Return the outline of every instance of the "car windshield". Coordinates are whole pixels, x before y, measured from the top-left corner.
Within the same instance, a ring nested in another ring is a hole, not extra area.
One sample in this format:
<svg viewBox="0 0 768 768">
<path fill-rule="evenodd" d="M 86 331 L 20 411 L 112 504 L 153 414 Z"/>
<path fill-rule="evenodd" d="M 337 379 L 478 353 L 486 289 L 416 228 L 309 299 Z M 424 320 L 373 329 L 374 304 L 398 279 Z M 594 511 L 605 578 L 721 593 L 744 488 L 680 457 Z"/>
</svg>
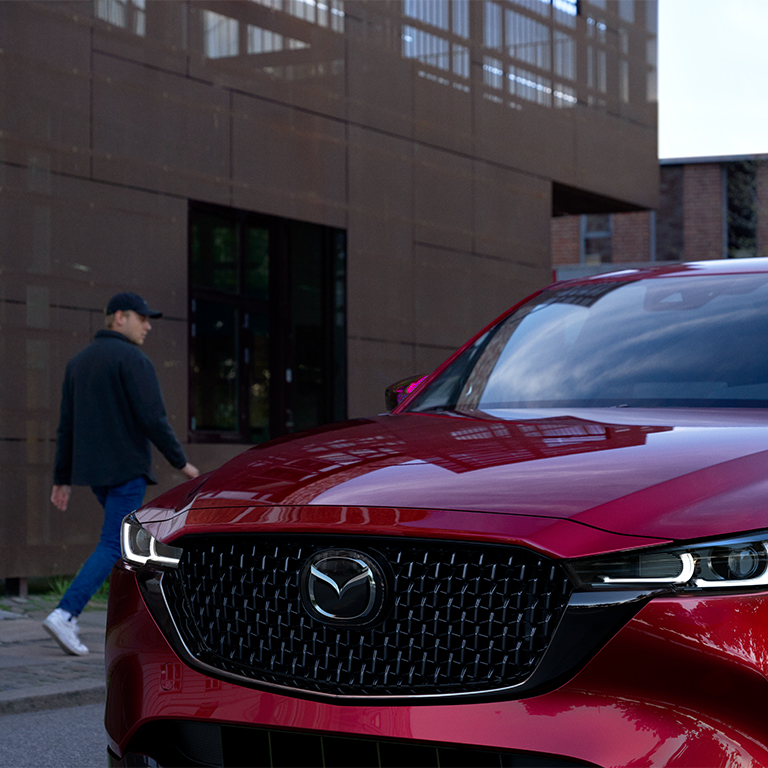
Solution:
<svg viewBox="0 0 768 768">
<path fill-rule="evenodd" d="M 411 405 L 410 411 L 449 410 L 491 410 L 501 408 L 618 407 L 768 407 L 768 274 L 746 274 L 615 280 L 555 287 L 532 299 L 480 337 L 443 371 Z"/>
</svg>

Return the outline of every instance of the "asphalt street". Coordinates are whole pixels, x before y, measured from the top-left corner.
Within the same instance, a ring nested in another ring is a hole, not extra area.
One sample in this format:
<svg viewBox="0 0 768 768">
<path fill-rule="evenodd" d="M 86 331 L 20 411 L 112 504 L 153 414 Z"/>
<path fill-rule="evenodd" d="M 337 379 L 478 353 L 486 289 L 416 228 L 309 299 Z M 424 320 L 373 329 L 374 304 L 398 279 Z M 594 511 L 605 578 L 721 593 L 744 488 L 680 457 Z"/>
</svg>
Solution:
<svg viewBox="0 0 768 768">
<path fill-rule="evenodd" d="M 53 768 L 107 766 L 106 739 L 103 722 L 105 687 L 104 656 L 104 637 L 106 622 L 106 605 L 91 602 L 80 618 L 81 638 L 91 650 L 88 655 L 80 657 L 63 654 L 57 643 L 42 629 L 42 621 L 57 603 L 55 598 L 34 596 L 26 600 L 0 598 L 0 768 L 14 768 L 47 766 Z"/>
<path fill-rule="evenodd" d="M 107 765 L 106 740 L 103 722 L 104 708 L 103 703 L 62 709 L 44 710 L 12 715 L 0 716 L 0 768 L 81 768 L 102 767 Z"/>
</svg>

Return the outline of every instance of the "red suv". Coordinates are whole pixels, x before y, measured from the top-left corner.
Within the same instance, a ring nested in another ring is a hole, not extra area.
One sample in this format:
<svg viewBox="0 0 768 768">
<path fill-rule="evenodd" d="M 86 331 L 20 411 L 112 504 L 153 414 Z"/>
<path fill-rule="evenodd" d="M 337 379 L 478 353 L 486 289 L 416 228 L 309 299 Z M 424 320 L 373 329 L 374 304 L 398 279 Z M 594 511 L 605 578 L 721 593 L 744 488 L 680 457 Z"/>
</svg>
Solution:
<svg viewBox="0 0 768 768">
<path fill-rule="evenodd" d="M 768 729 L 762 709 L 768 687 L 768 261 L 753 259 L 621 272 L 553 285 L 510 310 L 414 387 L 398 386 L 405 399 L 390 413 L 309 431 L 250 449 L 217 471 L 180 486 L 125 518 L 122 559 L 112 573 L 107 638 L 107 726 L 112 766 L 707 766 L 768 766 Z"/>
</svg>

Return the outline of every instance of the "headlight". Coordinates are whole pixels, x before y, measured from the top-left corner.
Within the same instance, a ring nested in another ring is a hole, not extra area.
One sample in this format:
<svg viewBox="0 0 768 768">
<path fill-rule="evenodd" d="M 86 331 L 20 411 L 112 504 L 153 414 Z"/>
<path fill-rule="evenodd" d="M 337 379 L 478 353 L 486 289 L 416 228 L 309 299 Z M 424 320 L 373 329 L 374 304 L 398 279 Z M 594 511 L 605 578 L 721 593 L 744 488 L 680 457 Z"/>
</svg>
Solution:
<svg viewBox="0 0 768 768">
<path fill-rule="evenodd" d="M 710 589 L 736 589 L 740 590 L 768 588 L 768 532 L 723 540 L 676 547 L 615 554 L 611 556 L 570 562 L 569 566 L 579 585 L 583 587 L 669 586 L 679 591 Z"/>
<path fill-rule="evenodd" d="M 144 565 L 148 563 L 173 568 L 178 567 L 183 552 L 181 548 L 166 545 L 155 538 L 140 524 L 133 513 L 123 519 L 121 533 L 121 544 L 123 560 L 132 565 Z"/>
</svg>

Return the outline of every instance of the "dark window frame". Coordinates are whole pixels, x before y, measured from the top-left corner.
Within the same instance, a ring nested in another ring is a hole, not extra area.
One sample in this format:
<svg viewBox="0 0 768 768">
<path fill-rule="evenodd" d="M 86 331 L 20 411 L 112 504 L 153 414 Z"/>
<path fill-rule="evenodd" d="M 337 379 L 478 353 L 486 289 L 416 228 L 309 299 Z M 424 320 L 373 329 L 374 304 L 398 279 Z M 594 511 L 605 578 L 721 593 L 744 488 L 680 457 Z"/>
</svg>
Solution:
<svg viewBox="0 0 768 768">
<path fill-rule="evenodd" d="M 755 160 L 725 162 L 722 167 L 725 209 L 724 216 L 724 249 L 726 258 L 752 258 L 758 256 L 758 212 L 757 177 L 758 165 Z"/>
<path fill-rule="evenodd" d="M 190 201 L 188 211 L 188 440 L 194 443 L 222 443 L 253 444 L 263 441 L 254 437 L 251 429 L 249 364 L 247 335 L 251 316 L 268 317 L 269 421 L 267 440 L 284 435 L 296 430 L 295 405 L 300 396 L 296 372 L 302 364 L 301 351 L 297 349 L 297 337 L 302 333 L 293 310 L 294 296 L 301 277 L 292 274 L 292 263 L 297 260 L 291 249 L 301 232 L 311 232 L 320 244 L 322 262 L 320 285 L 316 285 L 321 301 L 322 369 L 319 412 L 316 419 L 299 418 L 298 428 L 310 427 L 346 418 L 347 402 L 346 264 L 346 233 L 339 229 L 212 204 Z M 199 300 L 234 309 L 238 321 L 236 374 L 237 378 L 237 429 L 200 429 L 195 422 L 196 388 L 201 386 L 194 372 L 196 304 Z M 267 302 L 246 294 L 241 283 L 235 292 L 196 283 L 193 263 L 194 225 L 198 215 L 219 217 L 233 223 L 237 233 L 238 273 L 242 276 L 246 257 L 246 228 L 266 229 L 269 233 L 268 259 L 269 263 L 268 294 Z M 243 319 L 247 314 L 250 320 L 243 327 Z"/>
<path fill-rule="evenodd" d="M 580 219 L 580 263 L 585 265 L 608 264 L 613 263 L 613 214 L 607 213 L 603 214 L 581 214 Z M 593 220 L 597 218 L 605 219 L 605 226 L 595 228 Z M 604 246 L 602 250 L 593 250 L 598 243 Z M 595 260 L 595 256 L 600 256 L 600 261 Z"/>
</svg>

